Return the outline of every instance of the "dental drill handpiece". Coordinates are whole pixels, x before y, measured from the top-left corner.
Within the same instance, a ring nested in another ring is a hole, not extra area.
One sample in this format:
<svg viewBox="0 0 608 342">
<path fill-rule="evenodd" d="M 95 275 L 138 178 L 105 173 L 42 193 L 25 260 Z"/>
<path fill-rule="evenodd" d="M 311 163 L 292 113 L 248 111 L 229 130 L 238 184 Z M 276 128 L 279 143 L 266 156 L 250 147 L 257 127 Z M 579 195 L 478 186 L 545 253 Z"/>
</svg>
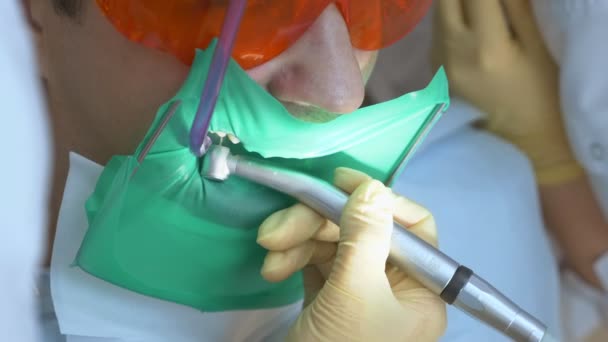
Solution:
<svg viewBox="0 0 608 342">
<path fill-rule="evenodd" d="M 439 296 L 447 303 L 455 306 L 517 341 L 524 342 L 536 342 L 545 341 L 550 338 L 546 332 L 546 327 L 538 320 L 519 307 L 487 282 L 434 247 L 394 222 L 389 261 L 423 284 L 427 288 Z M 231 174 L 268 187 L 297 199 L 337 224 L 348 198 L 346 194 L 328 183 L 316 178 L 300 173 L 270 165 L 264 162 L 231 155 L 228 147 L 213 145 L 207 155 L 202 174 L 207 178 L 216 181 L 225 181 Z"/>
</svg>

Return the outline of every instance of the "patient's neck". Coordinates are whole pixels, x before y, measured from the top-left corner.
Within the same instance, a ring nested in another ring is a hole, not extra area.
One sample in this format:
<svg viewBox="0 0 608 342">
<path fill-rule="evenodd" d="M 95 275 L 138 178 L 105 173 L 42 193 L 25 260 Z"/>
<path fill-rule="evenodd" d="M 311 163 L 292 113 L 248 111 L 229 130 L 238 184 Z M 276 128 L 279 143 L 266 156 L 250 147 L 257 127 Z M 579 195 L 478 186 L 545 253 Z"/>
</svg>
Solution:
<svg viewBox="0 0 608 342">
<path fill-rule="evenodd" d="M 92 132 L 88 131 L 86 125 L 82 125 L 79 121 L 82 117 L 70 115 L 68 111 L 62 110 L 61 105 L 49 104 L 51 116 L 54 149 L 51 190 L 48 205 L 47 247 L 43 265 L 49 267 L 51 258 L 53 245 L 59 213 L 63 198 L 64 191 L 69 169 L 69 152 L 75 152 L 102 165 L 107 162 L 101 149 L 96 151 L 90 147 L 95 147 L 95 138 Z"/>
<path fill-rule="evenodd" d="M 43 266 L 48 267 L 50 263 L 52 252 L 53 243 L 55 235 L 59 212 L 62 200 L 69 167 L 69 151 L 65 149 L 59 149 L 56 145 L 54 155 L 54 160 L 52 180 L 48 211 L 47 242 L 46 247 L 47 247 Z"/>
</svg>

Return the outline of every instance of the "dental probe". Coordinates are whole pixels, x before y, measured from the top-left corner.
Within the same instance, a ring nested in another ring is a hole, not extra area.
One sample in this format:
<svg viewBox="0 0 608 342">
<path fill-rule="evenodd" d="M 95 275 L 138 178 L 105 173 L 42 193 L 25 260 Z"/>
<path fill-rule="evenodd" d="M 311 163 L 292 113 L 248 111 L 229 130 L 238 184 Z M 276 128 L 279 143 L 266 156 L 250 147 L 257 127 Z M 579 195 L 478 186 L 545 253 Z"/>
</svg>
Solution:
<svg viewBox="0 0 608 342">
<path fill-rule="evenodd" d="M 454 305 L 479 320 L 489 325 L 518 342 L 538 342 L 551 340 L 542 323 L 519 307 L 487 282 L 478 276 L 471 270 L 461 265 L 437 249 L 398 224 L 394 223 L 391 248 L 388 261 L 406 272 L 444 300 L 448 304 Z M 341 215 L 349 196 L 326 182 L 307 175 L 271 165 L 265 162 L 232 155 L 228 147 L 213 145 L 208 152 L 203 170 L 203 176 L 213 181 L 225 181 L 232 174 L 292 196 L 338 225 Z"/>
</svg>

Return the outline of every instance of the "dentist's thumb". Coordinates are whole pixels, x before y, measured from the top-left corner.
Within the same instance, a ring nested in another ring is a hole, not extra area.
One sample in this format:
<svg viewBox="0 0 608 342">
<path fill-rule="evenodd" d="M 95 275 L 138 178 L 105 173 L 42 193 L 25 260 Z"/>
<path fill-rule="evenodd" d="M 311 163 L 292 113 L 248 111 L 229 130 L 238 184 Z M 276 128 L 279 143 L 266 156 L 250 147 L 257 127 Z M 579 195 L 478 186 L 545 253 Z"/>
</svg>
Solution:
<svg viewBox="0 0 608 342">
<path fill-rule="evenodd" d="M 390 189 L 377 180 L 368 179 L 363 181 L 355 188 L 348 201 L 342 215 L 340 223 L 341 231 L 336 257 L 328 281 L 332 285 L 338 289 L 359 298 L 375 297 L 380 293 L 391 294 L 391 289 L 385 273 L 386 262 L 389 254 L 393 227 L 393 214 L 395 206 L 395 197 Z"/>
</svg>

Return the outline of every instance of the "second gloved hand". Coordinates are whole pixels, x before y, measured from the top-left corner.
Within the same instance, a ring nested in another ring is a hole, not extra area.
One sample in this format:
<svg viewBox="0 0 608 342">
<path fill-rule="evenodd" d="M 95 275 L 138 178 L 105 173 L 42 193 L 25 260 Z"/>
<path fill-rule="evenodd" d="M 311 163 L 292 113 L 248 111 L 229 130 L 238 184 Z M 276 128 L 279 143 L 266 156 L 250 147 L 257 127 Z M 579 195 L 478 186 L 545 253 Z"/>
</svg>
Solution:
<svg viewBox="0 0 608 342">
<path fill-rule="evenodd" d="M 532 161 L 540 184 L 556 184 L 569 181 L 582 175 L 582 171 L 573 157 L 562 123 L 558 87 L 558 69 L 551 57 L 536 26 L 529 0 L 439 0 L 434 31 L 433 56 L 434 64 L 445 66 L 453 93 L 463 98 L 480 109 L 488 115 L 486 128 L 522 149 Z"/>
<path fill-rule="evenodd" d="M 301 204 L 276 213 L 268 218 L 260 228 L 258 242 L 269 250 L 261 274 L 270 281 L 279 281 L 304 268 L 306 295 L 305 308 L 290 330 L 288 341 L 436 341 L 444 332 L 446 321 L 445 305 L 439 298 L 399 269 L 387 263 L 394 219 L 428 242 L 436 245 L 436 233 L 434 221 L 430 213 L 420 206 L 394 194 L 380 183 L 359 172 L 346 169 L 337 169 L 334 183 L 343 190 L 352 194 L 347 204 L 340 223 L 341 228 Z"/>
</svg>

